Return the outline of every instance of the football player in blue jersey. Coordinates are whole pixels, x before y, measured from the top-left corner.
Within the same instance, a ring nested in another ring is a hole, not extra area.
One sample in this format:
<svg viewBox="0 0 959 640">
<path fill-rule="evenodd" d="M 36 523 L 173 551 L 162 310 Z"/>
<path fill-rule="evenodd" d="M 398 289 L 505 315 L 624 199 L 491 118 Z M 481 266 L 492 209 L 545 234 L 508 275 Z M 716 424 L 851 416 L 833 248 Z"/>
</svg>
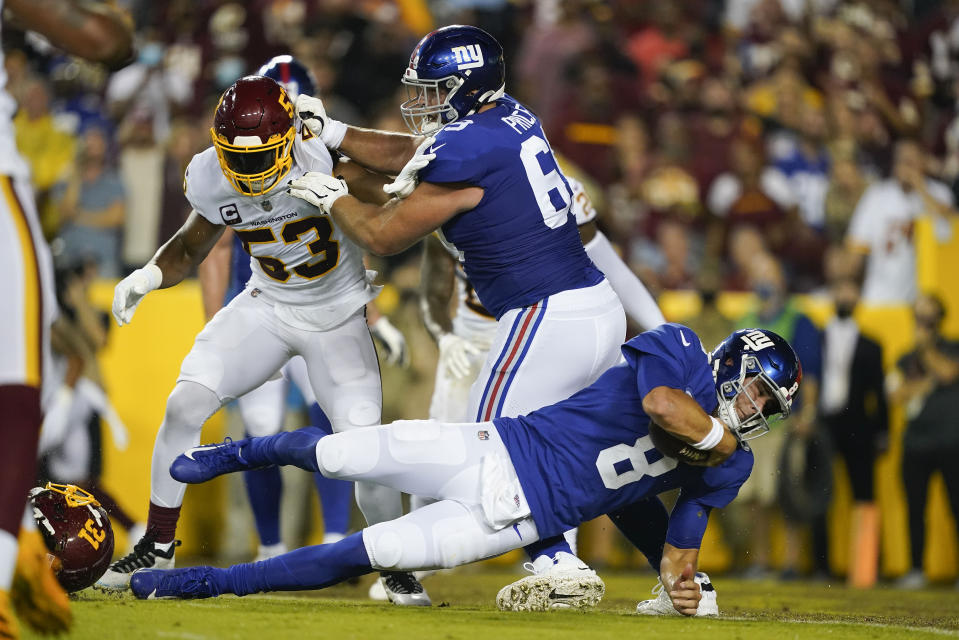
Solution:
<svg viewBox="0 0 959 640">
<path fill-rule="evenodd" d="M 770 330 L 754 329 L 737 330 L 708 355 L 693 331 L 679 324 L 664 324 L 623 344 L 621 362 L 607 369 L 596 382 L 565 400 L 521 416 L 476 423 L 410 421 L 327 436 L 315 428 L 194 448 L 175 459 L 170 473 L 181 482 L 202 482 L 224 473 L 276 464 L 293 465 L 334 478 L 370 481 L 438 500 L 395 520 L 374 525 L 335 544 L 307 547 L 261 562 L 227 568 L 143 569 L 133 574 L 131 588 L 138 598 L 205 598 L 219 595 L 322 588 L 357 575 L 385 569 L 447 568 L 490 557 L 567 530 L 597 516 L 642 505 L 663 491 L 681 489 L 670 515 L 658 569 L 667 599 L 678 614 L 696 615 L 703 595 L 695 578 L 699 549 L 711 509 L 727 506 L 750 473 L 754 457 L 745 441 L 769 430 L 769 420 L 788 415 L 802 377 L 800 364 L 790 344 Z M 520 583 L 511 599 L 530 610 L 592 604 L 578 599 L 564 600 L 563 595 L 581 591 L 580 578 L 562 575 L 546 587 L 540 582 Z"/>
<path fill-rule="evenodd" d="M 429 33 L 416 46 L 402 80 L 411 96 L 400 108 L 413 136 L 356 128 L 329 118 L 320 99 L 300 95 L 295 108 L 306 126 L 327 145 L 371 171 L 398 176 L 386 190 L 398 196 L 385 204 L 366 203 L 348 193 L 346 183 L 323 172 L 311 172 L 289 183 L 290 193 L 314 205 L 359 245 L 376 254 L 398 253 L 434 232 L 460 261 L 482 304 L 499 322 L 488 356 L 469 395 L 469 418 L 480 423 L 501 416 L 517 416 L 563 399 L 592 383 L 603 371 L 617 361 L 626 326 L 623 307 L 609 283 L 584 250 L 571 209 L 572 191 L 557 163 L 537 117 L 505 92 L 505 69 L 502 46 L 491 36 L 477 27 L 454 25 Z M 536 578 L 548 586 L 557 575 L 587 576 L 583 592 L 569 597 L 596 603 L 605 589 L 601 579 L 574 555 L 568 542 L 558 535 L 527 548 Z"/>
</svg>

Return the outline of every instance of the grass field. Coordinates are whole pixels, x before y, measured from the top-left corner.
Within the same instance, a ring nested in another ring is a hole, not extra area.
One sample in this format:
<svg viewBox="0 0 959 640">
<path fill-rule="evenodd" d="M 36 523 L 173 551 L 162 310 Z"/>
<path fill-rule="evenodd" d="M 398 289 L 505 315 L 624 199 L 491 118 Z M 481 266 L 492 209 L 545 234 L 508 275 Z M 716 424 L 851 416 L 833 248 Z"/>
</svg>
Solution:
<svg viewBox="0 0 959 640">
<path fill-rule="evenodd" d="M 150 638 L 183 640 L 319 638 L 341 640 L 504 640 L 509 638 L 594 640 L 618 638 L 671 639 L 688 632 L 710 640 L 753 638 L 915 638 L 959 637 L 959 592 L 946 587 L 913 593 L 881 588 L 869 591 L 857 591 L 820 583 L 756 583 L 721 577 L 715 579 L 722 615 L 717 619 L 651 618 L 633 615 L 636 602 L 647 597 L 653 582 L 649 575 L 605 574 L 608 594 L 598 608 L 590 612 L 504 613 L 496 610 L 493 599 L 499 587 L 519 577 L 513 572 L 463 569 L 457 573 L 436 575 L 425 582 L 435 604 L 431 609 L 407 609 L 368 601 L 365 590 L 373 578 L 365 577 L 359 585 L 342 585 L 321 592 L 191 601 L 137 601 L 131 597 L 111 598 L 89 590 L 78 594 L 73 607 L 76 623 L 70 638 L 138 640 Z"/>
</svg>

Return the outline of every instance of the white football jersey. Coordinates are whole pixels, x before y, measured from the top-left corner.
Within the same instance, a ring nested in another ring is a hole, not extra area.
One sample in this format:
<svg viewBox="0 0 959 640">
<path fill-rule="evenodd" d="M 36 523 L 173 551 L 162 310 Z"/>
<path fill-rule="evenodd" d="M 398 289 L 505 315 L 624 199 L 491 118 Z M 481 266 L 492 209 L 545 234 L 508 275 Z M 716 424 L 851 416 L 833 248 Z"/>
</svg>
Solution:
<svg viewBox="0 0 959 640">
<path fill-rule="evenodd" d="M 913 302 L 918 292 L 916 257 L 913 234 L 915 220 L 927 210 L 920 195 L 915 192 L 905 192 L 895 179 L 890 178 L 870 185 L 860 198 L 849 224 L 847 239 L 852 245 L 868 252 L 862 295 L 862 301 L 872 304 L 899 304 Z M 927 188 L 935 199 L 950 206 L 954 205 L 952 194 L 947 186 L 937 181 L 927 179 Z"/>
<path fill-rule="evenodd" d="M 456 313 L 453 319 L 453 331 L 455 335 L 468 339 L 485 349 L 489 347 L 496 331 L 496 320 L 483 305 L 458 261 L 456 268 L 456 291 L 458 299 Z M 567 175 L 566 178 L 572 191 L 571 210 L 574 215 L 577 226 L 581 226 L 596 219 L 597 212 L 581 182 Z M 444 242 L 444 246 L 457 258 L 457 254 Z"/>
<path fill-rule="evenodd" d="M 186 197 L 196 212 L 212 223 L 231 226 L 251 258 L 252 275 L 247 287 L 258 289 L 269 299 L 279 304 L 278 313 L 286 322 L 307 329 L 329 329 L 378 294 L 378 287 L 372 287 L 363 263 L 363 251 L 338 228 L 329 216 L 322 215 L 315 207 L 286 193 L 284 184 L 311 171 L 331 173 L 333 162 L 328 150 L 318 138 L 303 139 L 298 133 L 292 148 L 293 163 L 290 171 L 277 186 L 265 194 L 250 197 L 239 193 L 222 173 L 215 150 L 212 146 L 194 157 L 186 170 L 185 181 Z"/>
</svg>

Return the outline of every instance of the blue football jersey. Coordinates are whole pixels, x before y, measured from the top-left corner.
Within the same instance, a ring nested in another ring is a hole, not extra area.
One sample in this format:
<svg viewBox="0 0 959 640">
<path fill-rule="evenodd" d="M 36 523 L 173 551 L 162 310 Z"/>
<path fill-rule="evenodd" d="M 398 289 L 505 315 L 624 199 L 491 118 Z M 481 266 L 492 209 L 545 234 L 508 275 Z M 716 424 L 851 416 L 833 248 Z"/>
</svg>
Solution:
<svg viewBox="0 0 959 640">
<path fill-rule="evenodd" d="M 437 157 L 419 173 L 420 180 L 433 183 L 459 183 L 482 187 L 485 193 L 477 207 L 449 219 L 441 228 L 444 242 L 458 253 L 466 273 L 483 305 L 499 319 L 507 310 L 525 307 L 558 292 L 596 285 L 603 277 L 583 248 L 571 208 L 571 189 L 558 166 L 537 118 L 511 97 L 505 95 L 494 108 L 448 125 L 438 132 L 431 148 Z"/>
<path fill-rule="evenodd" d="M 655 387 L 666 386 L 685 391 L 709 414 L 718 406 L 715 386 L 708 358 L 696 334 L 688 328 L 671 322 L 634 337 L 621 347 L 625 361 L 605 372 L 596 382 L 561 402 L 516 418 L 498 418 L 493 421 L 507 448 L 541 537 L 559 534 L 593 518 L 670 489 L 681 488 L 681 495 L 674 510 L 667 541 L 681 548 L 698 548 L 710 508 L 724 506 L 732 500 L 752 469 L 753 458 L 750 450 L 741 447 L 720 466 L 709 468 L 687 465 L 662 455 L 653 445 L 649 432 L 650 418 L 642 408 L 642 398 Z M 672 525 L 678 512 L 691 511 L 691 517 L 681 519 L 683 531 Z"/>
</svg>

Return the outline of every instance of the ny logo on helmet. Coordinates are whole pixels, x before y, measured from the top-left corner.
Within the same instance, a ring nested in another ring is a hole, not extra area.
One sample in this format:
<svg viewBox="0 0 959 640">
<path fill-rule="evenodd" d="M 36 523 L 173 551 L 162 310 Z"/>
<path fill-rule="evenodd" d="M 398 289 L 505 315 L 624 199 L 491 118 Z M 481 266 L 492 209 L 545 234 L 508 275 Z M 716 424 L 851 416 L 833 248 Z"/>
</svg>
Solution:
<svg viewBox="0 0 959 640">
<path fill-rule="evenodd" d="M 451 47 L 451 51 L 456 58 L 457 68 L 459 70 L 478 68 L 484 64 L 482 52 L 479 44 L 470 44 L 470 45 Z"/>
<path fill-rule="evenodd" d="M 758 330 L 754 330 L 740 337 L 745 344 L 745 348 L 755 351 L 759 351 L 766 348 L 775 345 L 772 341 L 766 334 Z"/>
</svg>

